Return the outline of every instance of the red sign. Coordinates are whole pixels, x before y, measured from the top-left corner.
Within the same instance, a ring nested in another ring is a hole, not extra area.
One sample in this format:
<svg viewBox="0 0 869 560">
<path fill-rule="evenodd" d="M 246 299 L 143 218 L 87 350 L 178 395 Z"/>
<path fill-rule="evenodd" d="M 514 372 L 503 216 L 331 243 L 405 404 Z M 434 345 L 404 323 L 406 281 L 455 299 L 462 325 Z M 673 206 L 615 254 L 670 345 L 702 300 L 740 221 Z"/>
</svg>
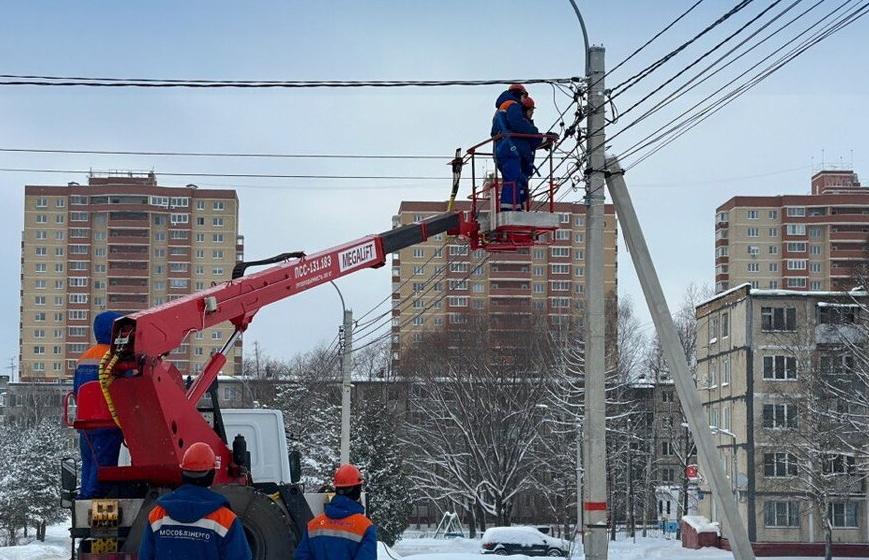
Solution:
<svg viewBox="0 0 869 560">
<path fill-rule="evenodd" d="M 686 466 L 686 477 L 690 480 L 696 480 L 699 478 L 698 471 L 698 465 L 692 464 Z"/>
</svg>

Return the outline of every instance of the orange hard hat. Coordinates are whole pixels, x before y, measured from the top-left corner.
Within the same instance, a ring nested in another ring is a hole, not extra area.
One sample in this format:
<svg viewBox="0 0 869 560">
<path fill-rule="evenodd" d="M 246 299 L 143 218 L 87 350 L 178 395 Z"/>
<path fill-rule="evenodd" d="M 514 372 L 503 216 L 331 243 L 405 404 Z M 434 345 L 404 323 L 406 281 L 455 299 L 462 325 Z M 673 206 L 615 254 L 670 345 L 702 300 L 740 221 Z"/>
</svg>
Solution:
<svg viewBox="0 0 869 560">
<path fill-rule="evenodd" d="M 198 472 L 203 472 L 212 470 L 216 468 L 216 457 L 214 452 L 210 446 L 203 442 L 196 442 L 187 449 L 183 456 L 180 468 L 185 471 Z"/>
<path fill-rule="evenodd" d="M 530 96 L 526 96 L 524 100 L 522 101 L 522 105 L 524 109 L 535 109 L 536 107 L 534 101 Z"/>
<path fill-rule="evenodd" d="M 523 84 L 515 83 L 509 86 L 508 91 L 518 90 L 526 94 L 527 96 L 527 91 Z"/>
<path fill-rule="evenodd" d="M 360 485 L 363 483 L 361 472 L 357 467 L 351 464 L 346 464 L 339 467 L 336 471 L 334 478 L 334 488 L 350 487 Z"/>
</svg>

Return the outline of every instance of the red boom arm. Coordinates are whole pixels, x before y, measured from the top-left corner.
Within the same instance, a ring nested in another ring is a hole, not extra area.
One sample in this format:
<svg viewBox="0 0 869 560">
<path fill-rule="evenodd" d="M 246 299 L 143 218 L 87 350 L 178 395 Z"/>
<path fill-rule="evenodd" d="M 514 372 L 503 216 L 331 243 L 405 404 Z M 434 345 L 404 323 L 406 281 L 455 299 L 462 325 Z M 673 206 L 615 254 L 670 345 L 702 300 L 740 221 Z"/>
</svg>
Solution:
<svg viewBox="0 0 869 560">
<path fill-rule="evenodd" d="M 303 291 L 363 269 L 384 266 L 388 254 L 427 240 L 430 236 L 445 232 L 462 235 L 476 233 L 477 223 L 466 221 L 460 212 L 448 212 L 420 222 L 370 236 L 236 279 L 144 311 L 118 319 L 113 326 L 112 354 L 117 358 L 109 388 L 111 400 L 130 452 L 132 466 L 100 468 L 99 479 L 109 481 L 146 480 L 159 485 L 176 485 L 180 480 L 179 462 L 187 447 L 198 440 L 208 442 L 219 456 L 219 466 L 215 482 L 246 482 L 232 462 L 231 452 L 197 410 L 196 405 L 215 380 L 229 350 L 260 308 Z M 186 392 L 181 373 L 161 358 L 180 345 L 190 333 L 203 330 L 226 321 L 233 323 L 236 331 L 219 353 L 215 354 Z"/>
</svg>

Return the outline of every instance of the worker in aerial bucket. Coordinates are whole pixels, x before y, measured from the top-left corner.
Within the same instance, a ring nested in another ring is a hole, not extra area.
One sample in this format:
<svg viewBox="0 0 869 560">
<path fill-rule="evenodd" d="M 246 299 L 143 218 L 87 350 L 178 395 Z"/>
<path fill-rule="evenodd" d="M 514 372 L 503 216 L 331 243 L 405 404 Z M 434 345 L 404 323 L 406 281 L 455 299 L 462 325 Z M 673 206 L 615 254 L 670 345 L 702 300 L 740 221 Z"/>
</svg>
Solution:
<svg viewBox="0 0 869 560">
<path fill-rule="evenodd" d="M 229 508 L 229 501 L 225 497 L 209 489 L 215 477 L 216 457 L 210 446 L 203 442 L 195 442 L 184 453 L 180 467 L 182 471 L 182 486 L 171 493 L 160 497 L 148 517 L 148 524 L 142 537 L 138 554 L 138 560 L 252 560 L 252 555 L 240 520 Z"/>
<path fill-rule="evenodd" d="M 79 432 L 81 463 L 81 487 L 78 497 L 82 499 L 104 498 L 110 490 L 109 486 L 98 482 L 97 475 L 99 466 L 117 466 L 119 453 L 123 438 L 122 430 L 115 428 L 104 428 L 91 430 L 83 430 Z M 95 316 L 93 328 L 97 344 L 88 349 L 78 360 L 74 376 L 73 391 L 77 398 L 80 387 L 85 383 L 98 380 L 100 362 L 110 349 L 113 322 L 123 315 L 113 311 L 104 311 Z"/>
<path fill-rule="evenodd" d="M 528 176 L 522 172 L 522 157 L 530 158 L 531 148 L 527 138 L 512 136 L 506 136 L 495 141 L 494 152 L 496 166 L 502 175 L 501 210 L 522 210 L 528 195 Z M 523 84 L 513 84 L 497 98 L 495 105 L 496 109 L 492 124 L 491 137 L 507 134 L 535 134 L 539 131 L 527 120 L 521 103 L 529 96 Z"/>
<path fill-rule="evenodd" d="M 377 538 L 375 526 L 364 514 L 364 509 L 360 502 L 363 482 L 361 473 L 355 465 L 345 464 L 338 468 L 334 477 L 335 496 L 325 506 L 325 512 L 309 522 L 295 553 L 295 560 L 377 560 Z"/>
</svg>

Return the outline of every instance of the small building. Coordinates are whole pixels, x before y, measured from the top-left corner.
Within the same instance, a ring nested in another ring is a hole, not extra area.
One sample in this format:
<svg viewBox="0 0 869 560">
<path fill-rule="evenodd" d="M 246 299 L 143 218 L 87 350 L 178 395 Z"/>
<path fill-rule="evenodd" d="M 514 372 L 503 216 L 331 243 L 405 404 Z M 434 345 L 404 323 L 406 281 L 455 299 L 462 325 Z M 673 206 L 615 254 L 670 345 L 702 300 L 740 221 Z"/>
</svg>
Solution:
<svg viewBox="0 0 869 560">
<path fill-rule="evenodd" d="M 850 450 L 867 446 L 869 436 L 864 429 L 850 432 L 842 418 L 867 421 L 865 367 L 855 356 L 855 350 L 865 346 L 867 329 L 864 309 L 869 299 L 864 291 L 832 292 L 753 289 L 745 283 L 717 295 L 697 306 L 697 386 L 742 517 L 752 543 L 806 543 L 805 551 L 824 540 L 823 520 L 829 518 L 834 543 L 869 543 L 869 523 L 867 519 L 866 464 Z M 724 521 L 706 480 L 699 485 L 706 499 L 700 501 L 700 513 L 713 521 Z"/>
</svg>

